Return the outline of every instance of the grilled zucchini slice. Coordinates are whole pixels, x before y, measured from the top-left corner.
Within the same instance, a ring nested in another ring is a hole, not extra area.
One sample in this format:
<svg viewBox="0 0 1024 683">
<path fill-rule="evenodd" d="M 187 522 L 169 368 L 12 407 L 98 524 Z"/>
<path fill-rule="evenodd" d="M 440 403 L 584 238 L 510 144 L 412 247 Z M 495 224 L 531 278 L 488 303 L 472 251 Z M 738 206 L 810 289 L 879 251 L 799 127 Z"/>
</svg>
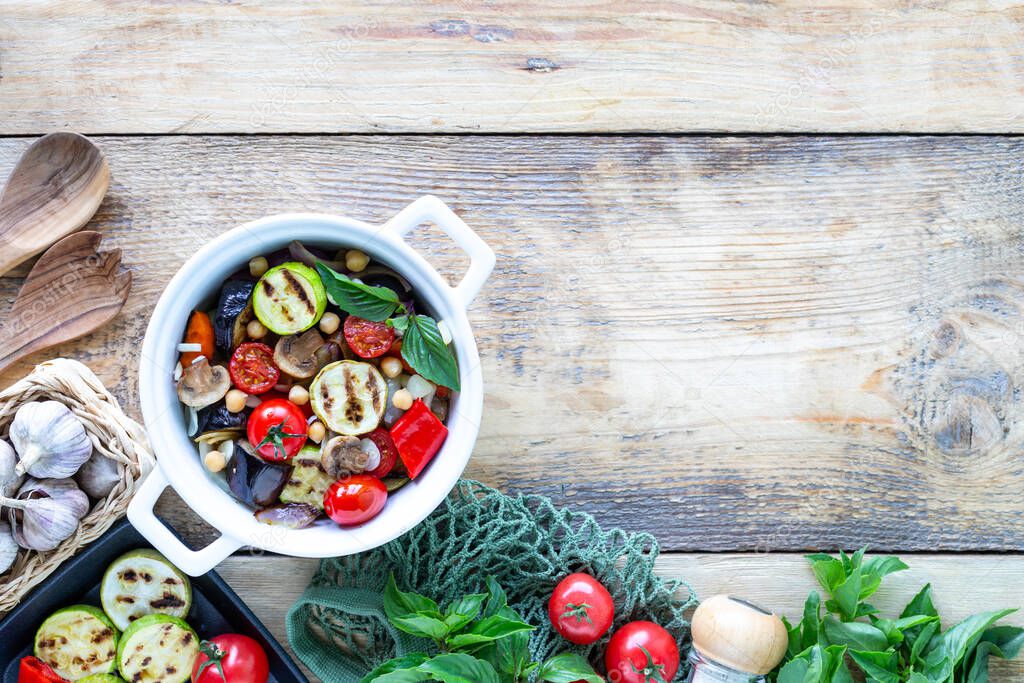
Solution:
<svg viewBox="0 0 1024 683">
<path fill-rule="evenodd" d="M 282 336 L 294 334 L 307 330 L 319 321 L 326 309 L 327 298 L 325 288 L 317 272 L 302 263 L 288 262 L 270 269 L 258 280 L 253 295 L 253 311 L 260 322 L 271 331 Z"/>
<path fill-rule="evenodd" d="M 105 573 L 101 585 L 101 603 L 107 615 L 119 629 L 124 630 L 135 620 L 151 614 L 164 614 L 181 618 L 188 614 L 192 600 L 190 580 L 158 552 L 148 549 L 140 549 L 126 553 L 110 564 Z"/>
<path fill-rule="evenodd" d="M 194 630 L 184 621 L 178 618 L 162 614 L 153 614 L 135 620 L 123 634 L 117 647 L 117 667 L 122 678 L 133 683 L 183 683 L 190 679 L 193 666 L 200 651 L 200 641 Z"/>
<path fill-rule="evenodd" d="M 327 427 L 338 434 L 356 436 L 368 433 L 377 428 L 384 414 L 387 404 L 388 395 L 386 382 L 377 368 L 370 363 L 351 361 L 339 361 L 325 366 L 315 378 L 309 389 L 311 407 L 314 412 Z"/>
<path fill-rule="evenodd" d="M 118 632 L 114 625 L 100 609 L 86 605 L 75 605 L 57 611 L 44 621 L 35 634 L 34 655 L 50 667 L 59 675 L 67 680 L 76 681 L 91 675 L 112 673 L 115 668 L 115 661 L 118 644 Z"/>
<path fill-rule="evenodd" d="M 324 507 L 324 496 L 328 488 L 336 481 L 326 473 L 321 461 L 320 446 L 308 445 L 303 447 L 300 451 L 291 461 L 293 469 L 289 480 L 280 495 L 280 500 L 284 503 L 304 503 L 312 506 L 322 511 Z"/>
</svg>

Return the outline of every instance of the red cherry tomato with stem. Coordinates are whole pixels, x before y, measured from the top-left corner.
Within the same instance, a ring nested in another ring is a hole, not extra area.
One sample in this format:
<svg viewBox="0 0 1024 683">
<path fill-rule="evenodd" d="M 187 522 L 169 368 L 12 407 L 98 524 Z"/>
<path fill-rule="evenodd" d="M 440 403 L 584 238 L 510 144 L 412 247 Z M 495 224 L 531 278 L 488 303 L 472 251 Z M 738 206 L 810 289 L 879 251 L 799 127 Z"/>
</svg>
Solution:
<svg viewBox="0 0 1024 683">
<path fill-rule="evenodd" d="M 620 683 L 656 683 L 672 680 L 679 668 L 679 654 L 678 645 L 672 635 L 659 625 L 648 621 L 635 621 L 627 624 L 614 633 L 607 646 L 605 653 L 605 662 L 608 679 Z"/>
<path fill-rule="evenodd" d="M 556 587 L 548 603 L 548 615 L 553 627 L 567 640 L 575 644 L 582 645 L 594 643 L 611 627 L 614 616 L 614 602 L 608 590 L 599 582 L 591 576 L 581 573 L 567 575 Z"/>
<path fill-rule="evenodd" d="M 350 314 L 344 322 L 343 333 L 347 344 L 355 354 L 365 359 L 376 358 L 385 354 L 392 346 L 395 340 L 395 329 L 382 322 L 371 321 Z"/>
<path fill-rule="evenodd" d="M 392 472 L 398 460 L 398 452 L 394 442 L 389 432 L 381 427 L 364 436 L 376 445 L 380 453 L 380 460 L 378 466 L 372 470 L 365 473 L 369 475 L 378 478 L 383 478 Z"/>
<path fill-rule="evenodd" d="M 239 389 L 249 394 L 262 394 L 273 388 L 277 383 L 280 376 L 280 371 L 274 361 L 272 349 L 265 344 L 254 342 L 249 342 L 238 345 L 229 362 L 229 373 L 233 384 Z"/>
<path fill-rule="evenodd" d="M 388 496 L 386 487 L 378 478 L 365 474 L 357 474 L 340 479 L 329 487 L 324 497 L 325 512 L 333 521 L 342 526 L 352 526 L 361 524 L 375 517 L 384 507 Z"/>
<path fill-rule="evenodd" d="M 288 400 L 276 398 L 264 401 L 252 411 L 247 423 L 247 437 L 251 445 L 263 459 L 272 462 L 287 461 L 300 451 L 307 441 L 307 422 L 302 410 Z"/>
<path fill-rule="evenodd" d="M 193 683 L 266 683 L 269 676 L 269 664 L 267 656 L 260 645 L 253 639 L 241 634 L 225 634 L 201 643 L 201 652 L 194 665 L 191 679 Z"/>
</svg>

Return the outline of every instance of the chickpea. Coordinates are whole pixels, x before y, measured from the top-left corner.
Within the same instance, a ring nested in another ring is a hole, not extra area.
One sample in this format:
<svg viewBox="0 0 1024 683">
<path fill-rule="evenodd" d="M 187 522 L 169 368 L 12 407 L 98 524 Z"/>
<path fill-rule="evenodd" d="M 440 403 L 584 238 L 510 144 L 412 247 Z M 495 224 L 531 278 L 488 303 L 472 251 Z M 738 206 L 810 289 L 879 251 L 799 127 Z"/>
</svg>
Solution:
<svg viewBox="0 0 1024 683">
<path fill-rule="evenodd" d="M 230 413 L 239 413 L 245 408 L 248 398 L 248 394 L 238 389 L 230 389 L 225 396 L 225 406 Z"/>
<path fill-rule="evenodd" d="M 307 433 L 309 439 L 316 443 L 322 442 L 326 435 L 326 429 L 323 423 L 319 421 L 315 421 L 308 426 Z"/>
<path fill-rule="evenodd" d="M 269 267 L 268 260 L 261 255 L 250 260 L 249 265 L 250 274 L 254 277 L 258 278 L 265 274 Z"/>
<path fill-rule="evenodd" d="M 350 271 L 357 272 L 363 271 L 369 263 L 369 256 L 362 251 L 353 249 L 346 252 L 345 258 L 346 266 Z"/>
<path fill-rule="evenodd" d="M 396 391 L 393 397 L 392 402 L 395 408 L 402 410 L 407 410 L 413 406 L 413 397 L 411 393 L 408 389 L 401 389 Z"/>
<path fill-rule="evenodd" d="M 267 335 L 268 329 L 258 320 L 252 320 L 247 324 L 246 329 L 247 336 L 252 339 L 262 339 Z"/>
<path fill-rule="evenodd" d="M 289 401 L 298 406 L 306 405 L 310 399 L 308 390 L 300 385 L 293 385 L 288 392 L 288 397 Z"/>
<path fill-rule="evenodd" d="M 204 457 L 204 466 L 211 472 L 216 473 L 221 471 L 227 466 L 226 458 L 223 453 L 217 450 L 210 450 Z"/>
<path fill-rule="evenodd" d="M 320 330 L 325 334 L 330 335 L 337 331 L 341 323 L 340 317 L 336 314 L 332 312 L 326 312 L 321 318 L 319 325 Z"/>
<path fill-rule="evenodd" d="M 391 378 L 397 377 L 402 373 L 403 367 L 401 361 L 397 358 L 389 356 L 382 359 L 380 366 L 381 371 L 386 377 Z"/>
</svg>

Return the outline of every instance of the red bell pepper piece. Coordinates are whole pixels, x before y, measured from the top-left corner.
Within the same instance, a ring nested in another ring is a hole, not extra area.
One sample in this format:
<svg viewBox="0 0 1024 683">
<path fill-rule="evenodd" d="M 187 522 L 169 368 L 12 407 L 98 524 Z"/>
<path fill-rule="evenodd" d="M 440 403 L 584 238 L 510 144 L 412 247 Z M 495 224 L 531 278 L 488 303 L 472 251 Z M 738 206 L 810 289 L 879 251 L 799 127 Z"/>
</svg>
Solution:
<svg viewBox="0 0 1024 683">
<path fill-rule="evenodd" d="M 395 423 L 389 431 L 410 479 L 415 479 L 437 453 L 446 439 L 448 432 L 447 428 L 431 411 L 421 399 L 417 399 L 409 409 Z"/>
<path fill-rule="evenodd" d="M 18 683 L 66 683 L 66 679 L 61 677 L 53 671 L 53 669 L 36 657 L 32 656 L 26 656 L 20 661 L 18 677 Z"/>
</svg>

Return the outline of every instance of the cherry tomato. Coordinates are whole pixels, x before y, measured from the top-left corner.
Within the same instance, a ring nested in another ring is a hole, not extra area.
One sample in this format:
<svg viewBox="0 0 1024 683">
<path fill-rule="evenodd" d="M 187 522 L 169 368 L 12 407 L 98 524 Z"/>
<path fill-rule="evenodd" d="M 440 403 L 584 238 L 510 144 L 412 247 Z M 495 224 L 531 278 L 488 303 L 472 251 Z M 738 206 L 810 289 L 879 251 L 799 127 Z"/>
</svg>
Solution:
<svg viewBox="0 0 1024 683">
<path fill-rule="evenodd" d="M 264 401 L 252 411 L 247 423 L 247 437 L 251 445 L 264 460 L 275 462 L 288 460 L 301 450 L 307 439 L 307 423 L 302 411 L 299 407 L 285 399 L 276 398 Z"/>
<path fill-rule="evenodd" d="M 387 489 L 380 479 L 366 474 L 357 474 L 340 479 L 329 487 L 324 497 L 325 513 L 340 526 L 352 526 L 364 523 L 377 515 L 384 508 L 387 498 Z"/>
<path fill-rule="evenodd" d="M 605 652 L 605 663 L 608 673 L 608 678 L 619 683 L 652 683 L 656 681 L 671 681 L 679 668 L 679 651 L 675 639 L 661 626 L 649 621 L 635 621 L 627 624 L 614 633 L 609 642 Z"/>
<path fill-rule="evenodd" d="M 367 359 L 382 356 L 390 349 L 395 339 L 395 330 L 383 322 L 376 322 L 350 315 L 345 320 L 343 330 L 345 340 L 352 351 L 359 356 Z"/>
<path fill-rule="evenodd" d="M 273 388 L 277 383 L 280 376 L 280 372 L 273 359 L 273 350 L 267 345 L 256 342 L 249 342 L 238 345 L 231 358 L 229 364 L 229 373 L 232 381 L 237 388 L 249 394 L 262 394 Z"/>
<path fill-rule="evenodd" d="M 556 586 L 548 604 L 548 614 L 553 627 L 567 640 L 575 644 L 584 645 L 596 642 L 612 625 L 614 614 L 614 605 L 612 597 L 606 588 L 594 578 L 586 574 L 576 573 L 567 576 Z"/>
<path fill-rule="evenodd" d="M 202 349 L 198 352 L 186 352 L 181 354 L 180 362 L 183 368 L 192 364 L 200 355 L 204 356 L 212 362 L 215 351 L 215 333 L 211 320 L 206 313 L 199 311 L 194 311 L 190 317 L 183 342 L 191 344 L 199 344 Z"/>
<path fill-rule="evenodd" d="M 381 427 L 363 437 L 371 440 L 377 447 L 380 453 L 380 461 L 378 466 L 373 470 L 365 473 L 377 478 L 382 478 L 388 475 L 394 469 L 398 459 L 398 452 L 394 442 L 389 432 Z"/>
<path fill-rule="evenodd" d="M 253 639 L 241 634 L 225 634 L 201 643 L 201 652 L 194 664 L 192 674 L 192 683 L 266 683 L 269 676 L 269 664 L 267 656 L 261 646 Z M 220 666 L 218 670 L 217 661 Z"/>
</svg>

